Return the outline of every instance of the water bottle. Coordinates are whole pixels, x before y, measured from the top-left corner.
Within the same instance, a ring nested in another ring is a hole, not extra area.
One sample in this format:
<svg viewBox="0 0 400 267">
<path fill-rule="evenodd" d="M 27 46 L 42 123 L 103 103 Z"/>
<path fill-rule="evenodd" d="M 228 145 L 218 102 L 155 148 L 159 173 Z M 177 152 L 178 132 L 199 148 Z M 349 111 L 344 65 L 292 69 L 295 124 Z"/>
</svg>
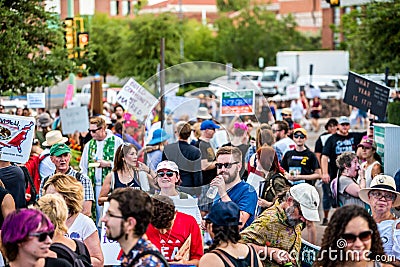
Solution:
<svg viewBox="0 0 400 267">
<path fill-rule="evenodd" d="M 218 192 L 218 187 L 216 186 L 210 186 L 210 187 L 207 192 L 206 195 L 208 198 L 213 199 L 215 198 Z"/>
</svg>

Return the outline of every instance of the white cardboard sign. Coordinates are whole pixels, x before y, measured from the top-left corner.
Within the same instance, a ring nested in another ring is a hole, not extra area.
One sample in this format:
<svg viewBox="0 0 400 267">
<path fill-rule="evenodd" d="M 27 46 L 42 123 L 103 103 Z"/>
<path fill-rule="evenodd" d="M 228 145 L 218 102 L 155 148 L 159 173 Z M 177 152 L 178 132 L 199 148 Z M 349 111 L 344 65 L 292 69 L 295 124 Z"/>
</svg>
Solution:
<svg viewBox="0 0 400 267">
<path fill-rule="evenodd" d="M 30 108 L 45 108 L 45 93 L 28 93 L 27 96 L 27 107 Z"/>
<path fill-rule="evenodd" d="M 120 261 L 117 258 L 121 250 L 121 248 L 118 242 L 117 241 L 109 240 L 106 235 L 106 228 L 104 223 L 102 221 L 101 226 L 101 236 L 100 241 L 101 247 L 104 257 L 104 266 L 111 266 L 120 265 Z M 103 212 L 103 216 L 104 216 L 109 207 L 109 202 L 105 202 L 104 205 Z"/>
<path fill-rule="evenodd" d="M 83 106 L 84 107 L 76 107 L 64 109 L 60 110 L 60 117 L 62 128 L 63 135 L 64 134 L 72 134 L 76 132 L 74 131 L 83 132 L 87 132 L 89 127 L 89 123 L 88 112 L 87 107 Z"/>
<path fill-rule="evenodd" d="M 152 109 L 159 101 L 149 92 L 132 78 L 123 86 L 121 91 L 117 94 L 117 102 L 123 106 L 128 112 L 134 115 L 138 120 L 143 121 L 150 113 Z"/>
<path fill-rule="evenodd" d="M 0 160 L 4 161 L 8 161 L 18 163 L 26 163 L 29 158 L 32 146 L 32 142 L 34 137 L 35 125 L 35 121 L 34 117 L 17 116 L 2 114 L 0 116 Z"/>
</svg>

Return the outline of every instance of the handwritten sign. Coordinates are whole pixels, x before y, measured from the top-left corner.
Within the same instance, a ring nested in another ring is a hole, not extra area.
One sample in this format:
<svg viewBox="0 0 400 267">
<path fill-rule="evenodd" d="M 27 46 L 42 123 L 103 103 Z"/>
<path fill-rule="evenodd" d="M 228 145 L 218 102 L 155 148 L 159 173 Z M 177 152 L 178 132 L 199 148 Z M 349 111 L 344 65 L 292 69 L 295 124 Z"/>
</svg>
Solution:
<svg viewBox="0 0 400 267">
<path fill-rule="evenodd" d="M 128 112 L 134 115 L 138 120 L 143 121 L 150 113 L 152 109 L 158 102 L 158 101 L 155 97 L 139 84 L 132 78 L 123 86 L 121 91 L 117 94 L 117 102 L 123 106 Z"/>
<path fill-rule="evenodd" d="M 104 257 L 104 266 L 111 266 L 120 265 L 120 261 L 118 260 L 118 256 L 121 250 L 121 248 L 118 242 L 108 239 L 106 235 L 106 227 L 103 221 L 101 224 L 101 236 L 100 241 L 101 249 L 103 253 Z M 105 202 L 104 205 L 103 212 L 103 216 L 104 216 L 109 206 L 109 202 Z"/>
<path fill-rule="evenodd" d="M 28 93 L 27 96 L 27 104 L 28 108 L 45 108 L 45 93 Z"/>
<path fill-rule="evenodd" d="M 35 125 L 35 120 L 33 117 L 15 116 L 11 115 L 1 114 L 0 117 L 0 160 L 4 161 L 8 161 L 18 163 L 25 163 L 29 160 L 30 153 L 32 146 L 32 142 L 34 137 Z"/>
<path fill-rule="evenodd" d="M 366 111 L 369 109 L 371 113 L 380 117 L 384 118 L 386 114 L 386 110 L 390 93 L 390 88 L 379 84 L 350 71 L 348 78 L 344 100 L 344 102 L 348 104 L 359 108 L 362 110 Z"/>
<path fill-rule="evenodd" d="M 60 117 L 62 128 L 63 135 L 64 134 L 72 134 L 76 132 L 76 131 L 80 132 L 84 132 L 88 131 L 89 125 L 88 112 L 86 107 L 72 107 L 74 108 L 69 108 L 60 110 Z"/>
<path fill-rule="evenodd" d="M 253 90 L 240 90 L 242 91 L 230 92 L 223 92 L 221 99 L 221 109 L 220 107 L 221 116 L 230 116 L 238 114 L 239 115 L 250 115 L 254 114 L 254 106 L 255 100 L 254 102 L 255 95 Z"/>
</svg>

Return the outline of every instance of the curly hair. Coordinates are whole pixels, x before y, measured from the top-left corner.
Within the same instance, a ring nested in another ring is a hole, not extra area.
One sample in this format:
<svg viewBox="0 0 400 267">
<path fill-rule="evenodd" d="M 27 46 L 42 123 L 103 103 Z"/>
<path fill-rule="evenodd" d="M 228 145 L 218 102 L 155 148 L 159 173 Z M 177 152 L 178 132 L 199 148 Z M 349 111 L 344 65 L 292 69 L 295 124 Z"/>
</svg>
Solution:
<svg viewBox="0 0 400 267">
<path fill-rule="evenodd" d="M 55 227 L 55 231 L 59 232 L 63 234 L 67 233 L 68 229 L 66 225 L 66 221 L 68 216 L 68 208 L 65 201 L 62 196 L 54 194 L 48 194 L 41 197 L 37 202 L 38 208 L 41 211 L 47 216 L 48 216 L 51 221 Z"/>
<path fill-rule="evenodd" d="M 55 189 L 64 199 L 67 205 L 70 215 L 76 214 L 81 212 L 83 208 L 84 196 L 83 187 L 81 183 L 75 178 L 71 176 L 60 173 L 57 173 L 48 179 L 45 184 L 43 188 L 44 194 L 50 185 L 53 185 Z"/>
<path fill-rule="evenodd" d="M 128 154 L 133 148 L 138 154 L 138 150 L 136 146 L 130 143 L 124 143 L 119 146 L 116 151 L 114 161 L 114 167 L 112 170 L 113 172 L 120 171 L 125 169 L 124 160 L 123 160 L 126 154 Z"/>
<path fill-rule="evenodd" d="M 338 157 L 336 160 L 336 164 L 340 171 L 345 169 L 345 167 L 350 167 L 352 162 L 355 159 L 353 158 L 357 158 L 357 155 L 353 152 L 345 152 L 338 156 Z"/>
<path fill-rule="evenodd" d="M 155 228 L 160 229 L 169 229 L 172 227 L 172 223 L 175 216 L 175 207 L 174 203 L 170 197 L 159 195 L 155 195 L 152 197 L 153 199 L 154 206 L 153 211 L 153 215 L 151 221 L 151 223 Z"/>
<path fill-rule="evenodd" d="M 209 249 L 210 251 L 215 249 L 223 243 L 230 243 L 228 242 L 235 244 L 241 239 L 239 231 L 239 227 L 237 225 L 233 226 L 220 226 L 212 224 L 212 231 L 214 235 L 213 242 Z"/>
<path fill-rule="evenodd" d="M 313 266 L 335 267 L 342 260 L 347 260 L 336 256 L 334 261 L 327 251 L 337 251 L 338 255 L 345 249 L 339 246 L 338 245 L 338 241 L 343 234 L 347 225 L 353 218 L 360 217 L 366 220 L 369 227 L 373 232 L 371 240 L 371 249 L 368 258 L 372 260 L 376 259 L 378 255 L 384 255 L 382 243 L 379 232 L 378 231 L 376 222 L 374 220 L 364 208 L 356 205 L 346 205 L 336 210 L 326 228 L 324 234 L 322 241 L 321 248 L 316 261 L 315 261 Z"/>
</svg>

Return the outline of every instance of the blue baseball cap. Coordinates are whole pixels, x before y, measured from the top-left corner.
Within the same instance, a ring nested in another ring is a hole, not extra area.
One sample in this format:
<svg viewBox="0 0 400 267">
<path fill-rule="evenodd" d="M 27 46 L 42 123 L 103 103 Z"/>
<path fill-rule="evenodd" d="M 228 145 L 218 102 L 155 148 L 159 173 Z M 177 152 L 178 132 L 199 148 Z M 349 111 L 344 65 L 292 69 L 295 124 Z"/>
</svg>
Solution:
<svg viewBox="0 0 400 267">
<path fill-rule="evenodd" d="M 235 203 L 231 201 L 226 202 L 220 201 L 219 201 L 212 206 L 209 212 L 204 218 L 205 220 L 209 220 L 210 221 L 214 224 L 220 226 L 232 226 L 241 225 L 240 218 L 240 211 L 239 206 Z"/>
<path fill-rule="evenodd" d="M 211 120 L 206 120 L 201 123 L 200 130 L 213 129 L 219 129 L 220 127 Z"/>
</svg>

